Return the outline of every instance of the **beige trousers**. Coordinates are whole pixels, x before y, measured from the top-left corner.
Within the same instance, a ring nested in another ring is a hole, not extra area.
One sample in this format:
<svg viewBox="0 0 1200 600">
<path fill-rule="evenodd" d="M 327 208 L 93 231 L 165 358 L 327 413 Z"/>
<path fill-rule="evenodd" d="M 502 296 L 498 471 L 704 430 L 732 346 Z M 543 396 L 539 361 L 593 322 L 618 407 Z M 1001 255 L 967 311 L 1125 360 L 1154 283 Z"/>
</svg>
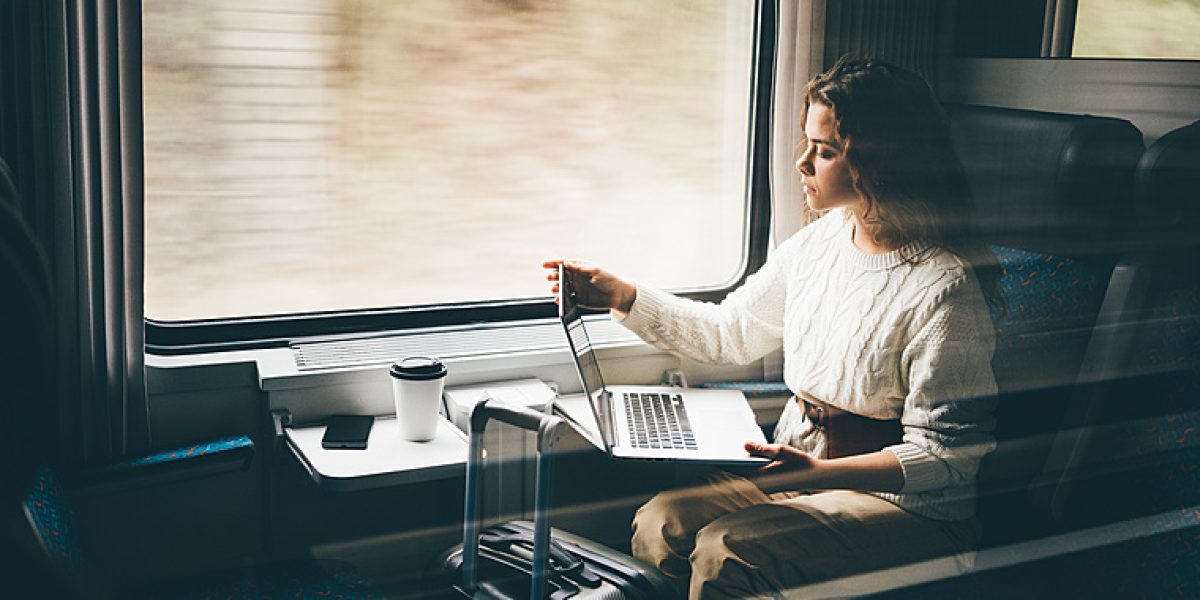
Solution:
<svg viewBox="0 0 1200 600">
<path fill-rule="evenodd" d="M 861 573 L 937 557 L 964 556 L 979 541 L 978 521 L 945 522 L 918 516 L 870 494 L 850 491 L 835 491 L 807 494 L 797 492 L 765 493 L 748 479 L 725 473 L 708 476 L 701 486 L 668 491 L 658 494 L 638 510 L 633 523 L 633 555 L 659 568 L 693 599 L 806 597 L 804 586 L 857 573 Z"/>
</svg>

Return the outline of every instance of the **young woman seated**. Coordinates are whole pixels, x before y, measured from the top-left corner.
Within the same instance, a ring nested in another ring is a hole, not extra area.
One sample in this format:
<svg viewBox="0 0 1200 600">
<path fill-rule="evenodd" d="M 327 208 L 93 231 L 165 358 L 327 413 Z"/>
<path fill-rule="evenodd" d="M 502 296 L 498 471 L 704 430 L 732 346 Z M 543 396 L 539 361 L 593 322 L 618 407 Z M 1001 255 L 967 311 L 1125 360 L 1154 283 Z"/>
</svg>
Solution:
<svg viewBox="0 0 1200 600">
<path fill-rule="evenodd" d="M 802 99 L 803 142 L 795 161 L 808 208 L 824 214 L 777 247 L 763 267 L 719 304 L 699 303 L 631 282 L 584 262 L 564 261 L 582 306 L 612 310 L 615 318 L 650 344 L 703 362 L 748 363 L 782 347 L 786 383 L 795 396 L 783 411 L 771 445 L 747 444 L 747 451 L 775 460 L 749 477 L 727 473 L 711 476 L 698 487 L 662 492 L 639 509 L 633 523 L 633 553 L 664 571 L 695 599 L 783 595 L 809 584 L 936 557 L 952 557 L 965 568 L 980 534 L 975 510 L 975 476 L 981 458 L 994 447 L 992 411 L 996 386 L 990 364 L 995 342 L 988 302 L 999 303 L 993 259 L 978 235 L 965 176 L 952 148 L 944 115 L 930 87 L 917 75 L 876 60 L 845 60 L 809 82 Z M 553 282 L 562 259 L 545 262 Z"/>
</svg>

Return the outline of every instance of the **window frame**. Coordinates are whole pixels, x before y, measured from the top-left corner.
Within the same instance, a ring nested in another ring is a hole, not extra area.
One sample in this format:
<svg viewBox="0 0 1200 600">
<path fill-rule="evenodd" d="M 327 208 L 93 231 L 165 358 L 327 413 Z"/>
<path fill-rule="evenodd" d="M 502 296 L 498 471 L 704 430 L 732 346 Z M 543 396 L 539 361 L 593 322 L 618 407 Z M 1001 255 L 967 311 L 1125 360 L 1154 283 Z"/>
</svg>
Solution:
<svg viewBox="0 0 1200 600">
<path fill-rule="evenodd" d="M 145 319 L 146 353 L 158 355 L 182 355 L 213 352 L 285 347 L 299 340 L 349 334 L 368 334 L 446 326 L 511 322 L 556 317 L 558 308 L 549 297 L 539 297 L 408 306 L 173 321 Z M 776 0 L 756 0 L 753 44 L 748 146 L 745 246 L 741 271 L 725 286 L 720 288 L 695 288 L 675 291 L 682 296 L 703 301 L 718 301 L 738 286 L 764 263 L 768 252 L 770 221 L 770 118 L 776 57 L 777 17 Z M 130 160 L 144 161 L 143 149 L 137 148 Z"/>
</svg>

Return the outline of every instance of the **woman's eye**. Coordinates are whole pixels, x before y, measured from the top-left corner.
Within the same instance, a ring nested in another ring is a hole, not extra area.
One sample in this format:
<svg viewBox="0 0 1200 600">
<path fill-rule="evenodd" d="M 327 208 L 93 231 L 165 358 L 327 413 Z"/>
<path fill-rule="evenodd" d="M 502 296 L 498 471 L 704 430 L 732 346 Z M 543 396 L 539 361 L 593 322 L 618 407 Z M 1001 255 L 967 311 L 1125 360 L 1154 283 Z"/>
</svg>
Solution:
<svg viewBox="0 0 1200 600">
<path fill-rule="evenodd" d="M 826 160 L 834 158 L 834 154 L 832 152 L 824 151 L 819 153 L 818 154 L 819 157 Z"/>
</svg>

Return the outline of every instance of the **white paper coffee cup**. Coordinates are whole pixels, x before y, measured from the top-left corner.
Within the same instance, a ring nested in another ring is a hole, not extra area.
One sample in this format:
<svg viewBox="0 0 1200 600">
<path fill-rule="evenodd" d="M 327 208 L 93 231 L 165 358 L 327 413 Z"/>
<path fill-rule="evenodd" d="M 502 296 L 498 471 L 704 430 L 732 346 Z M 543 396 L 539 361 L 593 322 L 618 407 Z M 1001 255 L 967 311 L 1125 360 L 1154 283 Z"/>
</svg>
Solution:
<svg viewBox="0 0 1200 600">
<path fill-rule="evenodd" d="M 436 434 L 443 387 L 447 370 L 444 364 L 435 358 L 417 356 L 405 358 L 393 364 L 390 371 L 392 379 L 396 418 L 401 437 L 406 440 L 419 442 L 432 440 Z"/>
</svg>

